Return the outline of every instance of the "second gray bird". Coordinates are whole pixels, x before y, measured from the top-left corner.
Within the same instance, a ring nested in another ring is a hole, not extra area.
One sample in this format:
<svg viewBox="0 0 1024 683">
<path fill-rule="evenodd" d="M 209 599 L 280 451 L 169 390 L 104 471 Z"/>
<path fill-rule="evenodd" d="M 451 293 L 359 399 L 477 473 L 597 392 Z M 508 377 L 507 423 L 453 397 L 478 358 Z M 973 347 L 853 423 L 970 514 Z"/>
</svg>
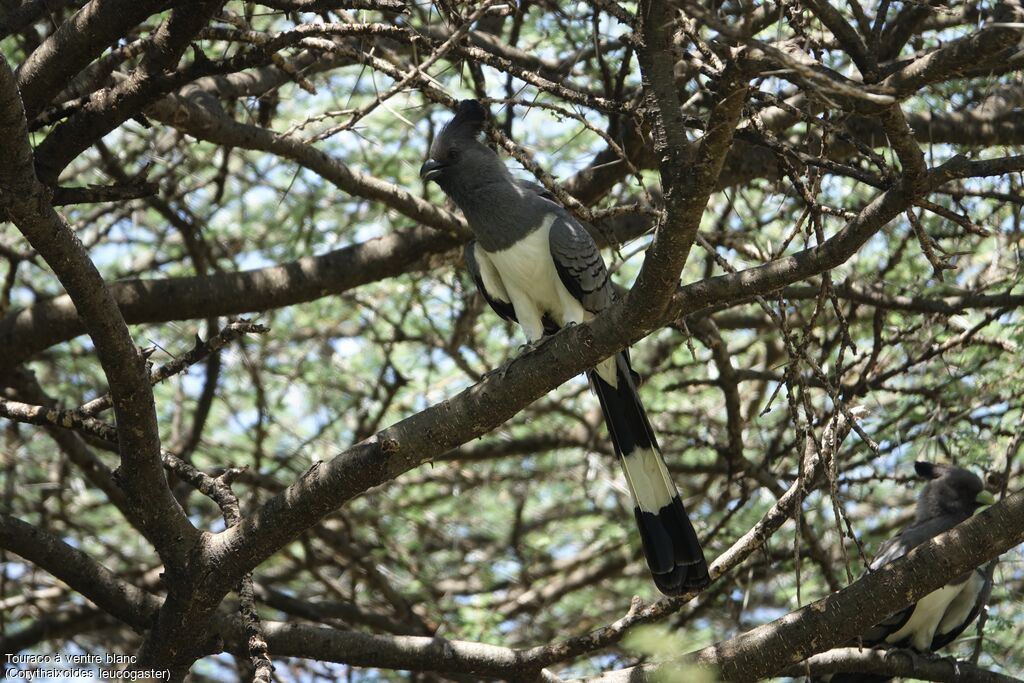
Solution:
<svg viewBox="0 0 1024 683">
<path fill-rule="evenodd" d="M 892 615 L 870 629 L 860 640 L 866 646 L 884 645 L 910 648 L 923 653 L 933 652 L 953 642 L 977 618 L 990 587 L 990 578 L 981 568 L 976 568 L 927 595 L 916 603 Z M 905 555 L 918 546 L 947 531 L 972 516 L 979 507 L 993 503 L 995 499 L 984 487 L 980 478 L 966 469 L 952 465 L 915 462 L 915 472 L 927 481 L 919 497 L 913 522 L 883 544 L 870 564 L 870 570 L 875 570 Z M 886 676 L 849 672 L 822 678 L 822 683 L 884 683 L 891 679 Z"/>
<path fill-rule="evenodd" d="M 477 239 L 466 247 L 466 261 L 480 291 L 496 313 L 506 319 L 518 322 L 532 343 L 566 325 L 586 322 L 612 303 L 614 294 L 603 259 L 590 234 L 538 184 L 513 178 L 495 152 L 478 140 L 488 115 L 477 100 L 463 100 L 453 118 L 431 145 L 430 156 L 419 172 L 424 182 L 435 181 L 462 211 Z M 708 568 L 696 534 L 665 465 L 654 433 L 638 396 L 627 352 L 620 352 L 587 373 L 598 396 L 609 432 L 633 497 L 646 560 L 658 589 L 670 596 L 704 588 L 709 582 Z"/>
</svg>

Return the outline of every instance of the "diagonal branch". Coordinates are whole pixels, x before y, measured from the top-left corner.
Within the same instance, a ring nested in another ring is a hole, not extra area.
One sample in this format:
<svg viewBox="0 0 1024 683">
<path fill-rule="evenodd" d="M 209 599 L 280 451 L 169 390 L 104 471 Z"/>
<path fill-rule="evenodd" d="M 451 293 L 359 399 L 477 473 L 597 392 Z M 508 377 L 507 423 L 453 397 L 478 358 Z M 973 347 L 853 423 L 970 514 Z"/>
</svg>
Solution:
<svg viewBox="0 0 1024 683">
<path fill-rule="evenodd" d="M 805 0 L 805 4 L 821 23 L 825 25 L 840 43 L 854 62 L 861 73 L 866 77 L 871 76 L 877 68 L 877 61 L 869 51 L 858 33 L 845 19 L 836 7 L 831 3 L 824 0 Z"/>
<path fill-rule="evenodd" d="M 968 67 L 979 67 L 998 58 L 1003 50 L 1019 42 L 1024 32 L 1019 24 L 1015 26 L 1000 25 L 990 26 L 953 41 L 911 62 L 884 80 L 881 85 L 892 90 L 900 98 L 909 97 L 925 86 L 959 76 Z M 997 5 L 993 18 L 1000 22 L 1013 22 L 1013 11 L 1007 2 Z"/>
<path fill-rule="evenodd" d="M 127 582 L 83 551 L 73 547 L 51 532 L 31 525 L 11 515 L 0 513 L 0 547 L 13 552 L 56 577 L 89 599 L 107 613 L 136 628 L 145 628 L 159 606 L 159 599 Z"/>
<path fill-rule="evenodd" d="M 62 88 L 94 59 L 124 36 L 129 30 L 167 4 L 166 0 L 92 0 L 68 19 L 34 51 L 17 70 L 18 87 L 21 91 L 28 119 L 34 118 Z"/>
<path fill-rule="evenodd" d="M 0 137 L 6 141 L 9 160 L 0 167 L 0 214 L 12 220 L 55 273 L 67 292 L 92 339 L 111 392 L 118 427 L 121 462 L 119 475 L 133 514 L 154 541 L 164 561 L 171 567 L 184 564 L 187 550 L 197 538 L 197 533 L 170 492 L 159 458 L 159 439 L 154 401 L 143 356 L 135 345 L 113 298 L 81 243 L 67 224 L 50 205 L 47 191 L 35 177 L 25 118 L 12 73 L 4 59 L 0 63 Z"/>
</svg>

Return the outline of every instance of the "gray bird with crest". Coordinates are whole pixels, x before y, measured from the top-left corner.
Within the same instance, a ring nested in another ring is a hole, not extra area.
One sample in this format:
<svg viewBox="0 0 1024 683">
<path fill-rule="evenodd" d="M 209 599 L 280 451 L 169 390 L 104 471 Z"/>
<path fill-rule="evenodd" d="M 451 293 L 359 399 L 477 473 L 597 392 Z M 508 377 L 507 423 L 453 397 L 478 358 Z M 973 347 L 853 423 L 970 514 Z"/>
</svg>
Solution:
<svg viewBox="0 0 1024 683">
<path fill-rule="evenodd" d="M 870 629 L 860 638 L 865 646 L 908 647 L 922 653 L 931 653 L 953 642 L 977 617 L 991 588 L 991 578 L 981 567 L 962 575 L 908 607 L 892 615 Z M 883 543 L 870 565 L 872 571 L 909 553 L 912 549 L 947 531 L 972 516 L 978 508 L 994 503 L 994 497 L 986 490 L 980 478 L 968 470 L 952 465 L 915 462 L 915 472 L 927 481 L 919 496 L 914 519 L 896 535 Z M 848 671 L 820 679 L 831 683 L 885 683 L 890 677 Z"/>
<path fill-rule="evenodd" d="M 434 181 L 462 211 L 477 240 L 466 246 L 466 262 L 482 294 L 499 317 L 518 322 L 532 344 L 562 327 L 587 321 L 612 304 L 614 293 L 601 253 L 587 230 L 539 184 L 514 178 L 494 151 L 479 140 L 488 114 L 477 100 L 460 101 L 455 115 L 434 141 L 420 173 L 423 182 Z M 627 352 L 623 351 L 602 362 L 586 373 L 601 404 L 607 427 L 631 492 L 645 556 L 657 587 L 668 596 L 703 589 L 709 582 L 708 569 L 700 543 L 666 467 L 654 433 L 639 397 Z"/>
</svg>

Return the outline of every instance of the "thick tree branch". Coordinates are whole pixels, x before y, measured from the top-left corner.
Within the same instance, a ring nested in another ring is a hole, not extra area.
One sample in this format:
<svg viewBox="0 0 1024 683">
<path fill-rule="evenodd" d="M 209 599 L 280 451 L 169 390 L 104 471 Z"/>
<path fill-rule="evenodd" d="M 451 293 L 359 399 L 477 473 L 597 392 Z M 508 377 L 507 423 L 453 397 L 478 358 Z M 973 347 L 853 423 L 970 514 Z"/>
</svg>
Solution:
<svg viewBox="0 0 1024 683">
<path fill-rule="evenodd" d="M 139 280 L 115 282 L 107 286 L 127 323 L 160 322 L 239 314 L 266 310 L 314 300 L 408 272 L 427 269 L 440 256 L 459 247 L 463 240 L 423 227 L 393 233 L 319 256 L 303 258 L 289 263 L 250 271 L 181 278 Z M 0 321 L 0 367 L 16 364 L 57 343 L 68 340 L 84 332 L 85 328 L 70 297 L 57 297 L 14 313 Z"/>
<path fill-rule="evenodd" d="M 75 204 L 122 201 L 156 195 L 158 190 L 156 184 L 147 182 L 138 182 L 129 184 L 108 186 L 66 187 L 54 187 L 53 200 L 53 206 Z"/>
<path fill-rule="evenodd" d="M 688 143 L 673 72 L 673 60 L 664 57 L 672 52 L 675 11 L 665 2 L 655 0 L 640 5 L 639 14 L 643 21 L 644 47 L 638 51 L 646 95 L 654 106 L 655 149 L 658 156 L 665 207 L 664 219 L 658 227 L 633 290 L 629 295 L 630 311 L 626 324 L 641 325 L 660 314 L 676 289 L 680 273 L 695 239 L 705 207 L 717 184 L 719 175 L 739 121 L 748 90 L 747 78 L 736 61 L 730 61 L 719 76 L 716 91 L 717 100 L 709 115 L 704 136 L 692 165 L 684 163 Z"/>
<path fill-rule="evenodd" d="M 845 19 L 836 7 L 825 0 L 807 0 L 806 5 L 814 14 L 829 30 L 843 46 L 862 74 L 868 81 L 877 67 L 877 62 L 868 50 L 861 37 L 856 31 Z"/>
<path fill-rule="evenodd" d="M 34 118 L 67 83 L 72 78 L 104 50 L 111 46 L 137 24 L 167 5 L 167 0 L 92 0 L 67 20 L 20 65 L 17 71 L 18 87 L 21 93 L 28 119 Z"/>
<path fill-rule="evenodd" d="M 939 683 L 1020 683 L 1021 679 L 1001 674 L 981 668 L 969 662 L 949 657 L 935 658 L 921 655 L 909 649 L 894 649 L 890 650 L 866 648 L 860 649 L 850 647 L 834 649 L 814 656 L 788 669 L 785 674 L 796 677 L 809 674 L 820 675 L 843 672 L 867 673 L 910 678 Z"/>
<path fill-rule="evenodd" d="M 93 341 L 111 391 L 119 434 L 119 448 L 121 455 L 120 479 L 135 517 L 157 544 L 157 549 L 168 566 L 180 566 L 197 534 L 168 488 L 159 459 L 159 443 L 154 402 L 144 358 L 135 345 L 115 302 L 79 240 L 49 203 L 46 189 L 36 180 L 24 115 L 11 72 L 5 60 L 0 60 L 0 137 L 7 141 L 8 163 L 0 166 L 0 211 L 15 223 L 40 255 L 54 271 L 67 292 Z"/>
<path fill-rule="evenodd" d="M 268 622 L 265 626 L 271 651 L 284 656 L 312 657 L 325 661 L 334 661 L 356 666 L 384 667 L 417 671 L 435 671 L 453 674 L 465 674 L 495 678 L 528 680 L 531 673 L 536 677 L 540 674 L 540 680 L 555 681 L 556 677 L 542 674 L 523 652 L 515 649 L 481 643 L 430 637 L 404 636 L 379 636 L 349 631 L 342 631 L 297 624 Z"/>
<path fill-rule="evenodd" d="M 953 41 L 912 62 L 887 78 L 881 83 L 902 98 L 912 95 L 927 85 L 947 80 L 962 74 L 967 64 L 977 68 L 1000 54 L 1005 49 L 1016 44 L 1024 34 L 1024 30 L 1019 26 L 998 25 L 989 27 Z M 1012 3 L 1004 2 L 997 5 L 991 18 L 998 22 L 1020 21 L 1020 17 L 1015 17 Z"/>
</svg>

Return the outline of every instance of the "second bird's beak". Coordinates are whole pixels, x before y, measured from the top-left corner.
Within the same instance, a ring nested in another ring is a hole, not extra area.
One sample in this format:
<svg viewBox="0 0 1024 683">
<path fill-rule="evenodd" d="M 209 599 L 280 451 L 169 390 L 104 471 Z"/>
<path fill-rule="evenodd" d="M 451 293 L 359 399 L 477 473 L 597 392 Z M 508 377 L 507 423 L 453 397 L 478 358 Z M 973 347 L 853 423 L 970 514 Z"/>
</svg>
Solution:
<svg viewBox="0 0 1024 683">
<path fill-rule="evenodd" d="M 420 168 L 420 178 L 425 183 L 435 179 L 441 174 L 444 166 L 439 162 L 433 159 L 427 159 Z"/>
</svg>

